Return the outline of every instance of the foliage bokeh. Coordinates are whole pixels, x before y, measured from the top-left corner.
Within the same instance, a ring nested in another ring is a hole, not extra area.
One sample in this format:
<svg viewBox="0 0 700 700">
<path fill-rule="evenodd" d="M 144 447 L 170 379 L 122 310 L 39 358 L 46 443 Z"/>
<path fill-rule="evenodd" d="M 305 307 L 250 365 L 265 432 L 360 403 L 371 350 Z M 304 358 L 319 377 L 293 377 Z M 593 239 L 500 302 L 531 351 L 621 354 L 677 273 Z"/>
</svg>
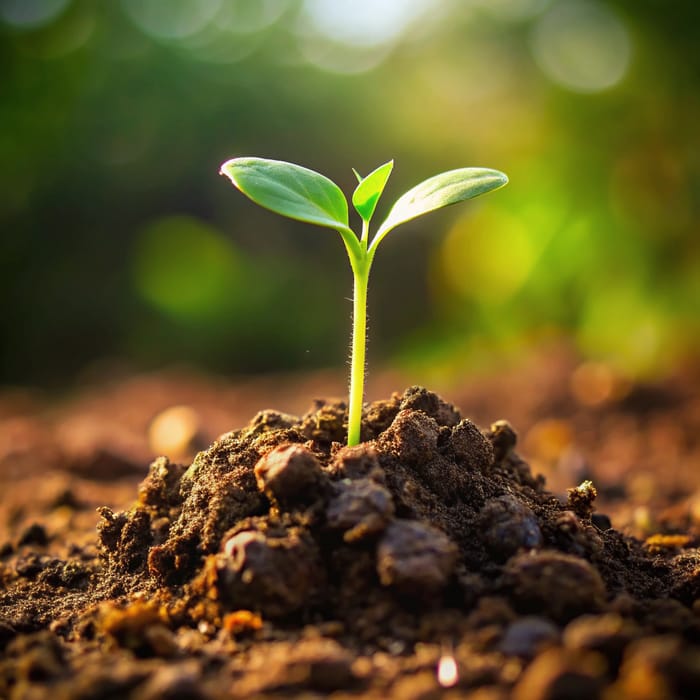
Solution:
<svg viewBox="0 0 700 700">
<path fill-rule="evenodd" d="M 440 170 L 476 164 L 507 171 L 512 183 L 498 195 L 425 219 L 386 243 L 376 262 L 370 289 L 371 348 L 374 359 L 430 364 L 443 372 L 457 372 L 480 357 L 566 333 L 585 356 L 604 359 L 633 374 L 664 370 L 698 350 L 700 282 L 700 53 L 700 5 L 684 0 L 662 6 L 651 0 L 429 0 L 371 2 L 339 0 L 0 0 L 0 189 L 1 382 L 66 383 L 88 364 L 118 356 L 140 368 L 182 361 L 230 373 L 340 365 L 346 357 L 350 280 L 340 239 L 332 233 L 279 219 L 245 202 L 217 172 L 220 162 L 235 155 L 256 155 L 294 161 L 325 173 L 351 193 L 354 167 L 364 174 L 389 158 L 397 160 L 386 200 Z"/>
</svg>

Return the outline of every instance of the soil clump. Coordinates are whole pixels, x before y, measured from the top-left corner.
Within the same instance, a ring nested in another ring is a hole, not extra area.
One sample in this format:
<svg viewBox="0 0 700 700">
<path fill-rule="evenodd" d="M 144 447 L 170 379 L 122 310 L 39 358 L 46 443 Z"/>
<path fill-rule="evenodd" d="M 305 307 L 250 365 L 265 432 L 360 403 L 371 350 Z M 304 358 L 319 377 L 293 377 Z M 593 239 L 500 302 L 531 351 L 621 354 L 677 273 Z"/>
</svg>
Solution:
<svg viewBox="0 0 700 700">
<path fill-rule="evenodd" d="M 0 546 L 0 697 L 16 700 L 46 697 L 59 699 L 126 698 L 132 700 L 269 697 L 472 697 L 478 700 L 580 698 L 700 698 L 700 556 L 693 533 L 661 533 L 642 542 L 615 529 L 607 515 L 596 511 L 596 486 L 589 479 L 571 487 L 566 498 L 556 497 L 518 454 L 516 430 L 503 420 L 483 431 L 434 393 L 416 387 L 366 407 L 361 445 L 345 448 L 346 408 L 342 403 L 320 403 L 300 418 L 269 410 L 260 413 L 243 429 L 225 434 L 186 465 L 161 457 L 153 461 L 130 509 L 102 508 L 95 538 L 56 544 L 39 521 Z M 55 508 L 80 510 L 80 497 L 66 490 Z"/>
</svg>

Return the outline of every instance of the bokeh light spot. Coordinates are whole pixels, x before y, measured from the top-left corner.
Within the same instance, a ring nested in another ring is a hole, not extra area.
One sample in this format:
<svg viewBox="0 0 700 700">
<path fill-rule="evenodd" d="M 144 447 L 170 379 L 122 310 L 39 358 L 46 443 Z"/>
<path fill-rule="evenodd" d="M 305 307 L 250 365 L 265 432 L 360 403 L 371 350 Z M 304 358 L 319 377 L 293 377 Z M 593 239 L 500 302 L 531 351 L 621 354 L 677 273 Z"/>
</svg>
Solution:
<svg viewBox="0 0 700 700">
<path fill-rule="evenodd" d="M 463 298 L 475 299 L 490 303 L 501 303 L 515 293 L 527 279 L 537 258 L 537 252 L 523 222 L 517 218 L 503 212 L 485 209 L 472 216 L 462 217 L 449 232 L 441 251 L 441 267 L 447 284 L 451 291 Z"/>
<path fill-rule="evenodd" d="M 262 31 L 274 23 L 288 10 L 289 4 L 286 0 L 228 0 L 223 5 L 217 19 L 217 26 L 233 33 L 247 34 Z"/>
<path fill-rule="evenodd" d="M 155 307 L 173 316 L 187 320 L 210 319 L 225 315 L 240 285 L 239 274 L 241 266 L 230 242 L 217 230 L 193 218 L 176 216 L 162 219 L 146 227 L 139 236 L 134 252 L 133 265 L 135 285 L 141 296 Z"/>
<path fill-rule="evenodd" d="M 5 22 L 18 28 L 32 29 L 47 25 L 66 9 L 70 0 L 0 0 L 0 16 Z"/>
<path fill-rule="evenodd" d="M 245 58 L 258 48 L 260 44 L 260 33 L 238 33 L 223 26 L 218 16 L 216 22 L 212 22 L 206 28 L 194 35 L 181 40 L 181 45 L 196 60 L 214 64 L 232 64 Z"/>
<path fill-rule="evenodd" d="M 222 0 L 122 0 L 122 4 L 128 16 L 143 32 L 157 39 L 176 40 L 191 36 L 204 28 L 217 14 L 221 8 Z"/>
<path fill-rule="evenodd" d="M 662 307 L 640 290 L 631 286 L 614 289 L 609 286 L 588 300 L 577 334 L 577 341 L 584 354 L 590 357 L 604 358 L 616 368 L 622 369 L 631 376 L 644 375 L 660 365 L 664 351 L 665 338 L 669 337 L 669 330 L 672 320 Z"/>
<path fill-rule="evenodd" d="M 627 71 L 631 56 L 631 44 L 628 32 L 622 21 L 607 7 L 591 0 L 584 2 L 580 0 L 562 0 L 550 8 L 536 23 L 532 36 L 532 49 L 535 60 L 543 72 L 554 82 L 570 90 L 585 93 L 602 91 L 619 83 Z"/>
<path fill-rule="evenodd" d="M 578 403 L 584 406 L 594 407 L 622 397 L 629 390 L 629 384 L 622 375 L 606 362 L 587 361 L 580 364 L 570 376 L 570 388 L 572 394 Z"/>
<path fill-rule="evenodd" d="M 322 37 L 307 37 L 300 43 L 300 51 L 305 60 L 315 67 L 327 72 L 348 75 L 360 74 L 365 73 L 379 66 L 389 55 L 390 47 L 381 45 L 370 47 L 348 46 L 339 47 L 337 44 Z"/>
<path fill-rule="evenodd" d="M 413 23 L 435 5 L 435 0 L 364 0 L 304 0 L 304 15 L 317 31 L 329 39 L 339 43 L 354 46 L 375 46 L 393 42 Z"/>
</svg>

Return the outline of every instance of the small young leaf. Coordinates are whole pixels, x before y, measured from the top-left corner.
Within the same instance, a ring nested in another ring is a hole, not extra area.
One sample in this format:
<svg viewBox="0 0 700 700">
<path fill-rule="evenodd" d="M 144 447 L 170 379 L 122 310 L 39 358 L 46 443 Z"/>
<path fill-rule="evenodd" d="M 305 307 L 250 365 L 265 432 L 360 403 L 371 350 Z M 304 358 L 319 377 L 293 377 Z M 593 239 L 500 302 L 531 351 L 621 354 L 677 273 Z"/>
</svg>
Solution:
<svg viewBox="0 0 700 700">
<path fill-rule="evenodd" d="M 466 200 L 502 187 L 508 182 L 507 176 L 500 171 L 482 168 L 463 168 L 442 173 L 427 179 L 404 194 L 394 204 L 387 217 L 378 230 L 372 245 L 374 248 L 389 231 L 399 225 L 422 215 L 458 202 Z"/>
<path fill-rule="evenodd" d="M 250 157 L 242 157 L 227 161 L 221 167 L 220 172 L 228 177 L 241 192 L 259 205 L 290 218 L 338 230 L 348 231 L 348 205 L 344 195 L 338 186 L 328 178 L 312 170 L 288 162 Z"/>
<path fill-rule="evenodd" d="M 361 178 L 357 172 L 353 168 L 353 171 L 358 179 L 359 183 L 352 196 L 352 202 L 355 208 L 365 222 L 369 222 L 375 210 L 378 201 L 382 193 L 392 171 L 394 162 L 391 160 L 376 169 L 365 178 Z"/>
</svg>

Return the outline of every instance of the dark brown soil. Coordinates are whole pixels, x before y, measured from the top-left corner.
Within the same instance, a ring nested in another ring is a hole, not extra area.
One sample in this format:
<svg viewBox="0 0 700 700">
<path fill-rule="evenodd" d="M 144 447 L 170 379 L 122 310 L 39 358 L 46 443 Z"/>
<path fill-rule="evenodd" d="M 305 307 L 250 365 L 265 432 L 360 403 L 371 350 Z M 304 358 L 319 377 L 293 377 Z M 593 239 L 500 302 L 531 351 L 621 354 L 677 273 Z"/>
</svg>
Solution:
<svg viewBox="0 0 700 700">
<path fill-rule="evenodd" d="M 158 457 L 136 491 L 132 477 L 139 450 L 87 451 L 82 463 L 72 452 L 69 469 L 54 470 L 44 478 L 21 479 L 41 462 L 67 460 L 67 448 L 49 440 L 42 442 L 36 418 L 12 416 L 10 427 L 40 451 L 5 450 L 3 488 L 18 488 L 3 495 L 5 539 L 0 539 L 0 699 L 128 698 L 132 700 L 270 697 L 466 697 L 483 700 L 700 698 L 700 552 L 692 491 L 655 511 L 629 499 L 630 479 L 607 479 L 598 498 L 594 470 L 581 468 L 567 492 L 556 496 L 519 456 L 516 431 L 503 420 L 483 431 L 435 394 L 416 387 L 367 406 L 361 446 L 344 448 L 345 405 L 321 402 L 301 418 L 269 410 L 258 413 L 244 429 L 224 434 L 189 463 Z M 188 449 L 196 449 L 205 437 L 194 429 L 188 433 Z M 617 400 L 616 417 L 635 395 L 631 390 Z M 574 426 L 576 415 L 563 409 L 561 421 Z M 690 454 L 699 440 L 682 434 Z M 610 508 L 607 515 L 596 510 L 600 499 Z M 94 508 L 100 506 L 96 535 Z M 118 467 L 126 478 L 113 480 Z"/>
</svg>

